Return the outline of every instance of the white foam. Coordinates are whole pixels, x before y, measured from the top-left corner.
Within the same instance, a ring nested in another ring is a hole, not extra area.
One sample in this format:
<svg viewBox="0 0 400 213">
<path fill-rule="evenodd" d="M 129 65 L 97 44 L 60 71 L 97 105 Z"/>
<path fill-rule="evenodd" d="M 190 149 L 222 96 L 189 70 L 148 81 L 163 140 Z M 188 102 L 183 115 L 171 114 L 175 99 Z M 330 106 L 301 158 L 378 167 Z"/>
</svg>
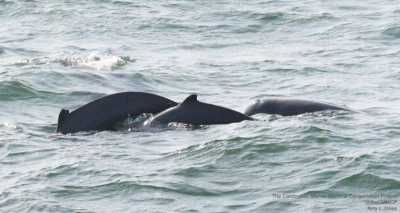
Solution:
<svg viewBox="0 0 400 213">
<path fill-rule="evenodd" d="M 127 57 L 111 55 L 101 55 L 94 53 L 92 53 L 86 57 L 78 56 L 70 56 L 55 60 L 55 61 L 60 63 L 65 66 L 77 67 L 90 69 L 101 70 L 113 70 L 123 66 L 129 63 L 130 62 L 135 61 Z"/>
<path fill-rule="evenodd" d="M 127 56 L 103 55 L 95 53 L 92 53 L 87 56 L 79 56 L 73 55 L 67 56 L 45 57 L 30 58 L 12 57 L 5 59 L 0 62 L 0 65 L 8 66 L 9 65 L 23 66 L 36 65 L 40 65 L 54 63 L 58 63 L 63 65 L 67 67 L 73 67 L 89 69 L 100 70 L 104 70 L 108 71 L 117 69 L 131 62 L 136 61 Z"/>
<path fill-rule="evenodd" d="M 0 123 L 0 128 L 15 129 L 17 129 L 17 126 L 14 124 L 6 122 L 2 122 L 4 123 Z"/>
</svg>

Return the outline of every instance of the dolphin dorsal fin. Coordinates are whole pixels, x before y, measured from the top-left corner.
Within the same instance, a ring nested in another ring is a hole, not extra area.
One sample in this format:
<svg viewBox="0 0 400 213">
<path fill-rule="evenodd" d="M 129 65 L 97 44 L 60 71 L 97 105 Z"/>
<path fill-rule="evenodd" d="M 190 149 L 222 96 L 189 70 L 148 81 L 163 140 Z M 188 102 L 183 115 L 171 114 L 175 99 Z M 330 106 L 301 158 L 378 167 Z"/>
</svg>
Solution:
<svg viewBox="0 0 400 213">
<path fill-rule="evenodd" d="M 70 114 L 68 110 L 64 109 L 62 109 L 59 114 L 57 128 L 56 132 L 61 132 L 63 128 L 64 123 L 68 118 L 68 117 Z"/>
<path fill-rule="evenodd" d="M 197 102 L 197 95 L 195 94 L 193 94 L 189 96 L 182 102 L 183 105 L 192 104 Z"/>
</svg>

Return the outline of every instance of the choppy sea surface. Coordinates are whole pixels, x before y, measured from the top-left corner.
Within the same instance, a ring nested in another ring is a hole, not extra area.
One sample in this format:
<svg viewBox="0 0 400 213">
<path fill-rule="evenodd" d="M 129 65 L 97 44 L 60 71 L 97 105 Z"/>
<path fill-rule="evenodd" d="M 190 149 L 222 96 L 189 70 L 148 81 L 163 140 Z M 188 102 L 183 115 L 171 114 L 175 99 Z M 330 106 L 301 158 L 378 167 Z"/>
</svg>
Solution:
<svg viewBox="0 0 400 213">
<path fill-rule="evenodd" d="M 98 0 L 84 1 L 16 1 L 0 0 L 0 212 L 400 212 L 400 3 L 392 0 L 338 1 L 307 0 L 301 1 L 288 0 L 250 1 L 229 0 L 125 1 Z M 297 116 L 256 115 L 257 120 L 225 125 L 208 126 L 198 129 L 177 128 L 160 131 L 110 131 L 64 135 L 55 133 L 58 114 L 61 108 L 74 109 L 96 98 L 121 91 L 143 91 L 157 94 L 179 101 L 196 92 L 200 101 L 216 104 L 242 111 L 256 100 L 274 97 L 305 99 L 324 102 L 350 108 L 353 112 L 314 113 Z"/>
</svg>

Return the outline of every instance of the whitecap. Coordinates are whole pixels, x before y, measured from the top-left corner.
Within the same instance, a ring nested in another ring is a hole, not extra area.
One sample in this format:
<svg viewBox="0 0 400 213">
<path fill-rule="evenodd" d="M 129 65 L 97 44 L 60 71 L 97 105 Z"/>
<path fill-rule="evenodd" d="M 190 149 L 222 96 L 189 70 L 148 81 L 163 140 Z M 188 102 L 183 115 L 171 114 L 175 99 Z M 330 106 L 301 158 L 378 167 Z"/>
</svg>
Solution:
<svg viewBox="0 0 400 213">
<path fill-rule="evenodd" d="M 104 70 L 108 71 L 118 69 L 130 63 L 136 61 L 128 56 L 103 55 L 92 53 L 87 56 L 77 56 L 73 55 L 67 56 L 45 57 L 28 58 L 14 57 L 10 57 L 1 61 L 0 65 L 7 66 L 26 66 L 35 65 L 33 66 L 42 65 L 46 65 L 52 63 L 57 63 L 62 65 L 66 67 L 72 67 L 89 69 L 100 70 Z"/>
<path fill-rule="evenodd" d="M 0 128 L 15 129 L 17 129 L 17 126 L 15 124 L 6 122 L 2 122 L 4 123 L 0 123 Z"/>
<path fill-rule="evenodd" d="M 132 62 L 136 61 L 127 56 L 106 55 L 102 55 L 94 53 L 92 53 L 87 56 L 72 56 L 62 57 L 54 60 L 54 62 L 57 62 L 65 66 L 67 66 L 83 68 L 99 70 L 114 70 L 126 65 L 127 64 L 131 62 Z"/>
</svg>

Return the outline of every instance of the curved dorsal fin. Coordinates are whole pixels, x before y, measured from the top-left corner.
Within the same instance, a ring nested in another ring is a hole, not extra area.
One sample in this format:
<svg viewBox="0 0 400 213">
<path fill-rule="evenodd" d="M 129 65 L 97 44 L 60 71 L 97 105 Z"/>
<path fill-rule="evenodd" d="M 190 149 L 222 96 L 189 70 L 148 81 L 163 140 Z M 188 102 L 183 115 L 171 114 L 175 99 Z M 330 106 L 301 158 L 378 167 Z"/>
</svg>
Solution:
<svg viewBox="0 0 400 213">
<path fill-rule="evenodd" d="M 61 131 L 63 131 L 63 127 L 64 123 L 68 118 L 68 117 L 70 114 L 68 110 L 64 109 L 62 109 L 59 114 L 57 128 L 58 129 L 55 131 L 60 132 L 64 133 Z"/>
<path fill-rule="evenodd" d="M 184 105 L 195 103 L 197 102 L 197 95 L 195 94 L 193 94 L 189 96 L 181 103 Z"/>
</svg>

